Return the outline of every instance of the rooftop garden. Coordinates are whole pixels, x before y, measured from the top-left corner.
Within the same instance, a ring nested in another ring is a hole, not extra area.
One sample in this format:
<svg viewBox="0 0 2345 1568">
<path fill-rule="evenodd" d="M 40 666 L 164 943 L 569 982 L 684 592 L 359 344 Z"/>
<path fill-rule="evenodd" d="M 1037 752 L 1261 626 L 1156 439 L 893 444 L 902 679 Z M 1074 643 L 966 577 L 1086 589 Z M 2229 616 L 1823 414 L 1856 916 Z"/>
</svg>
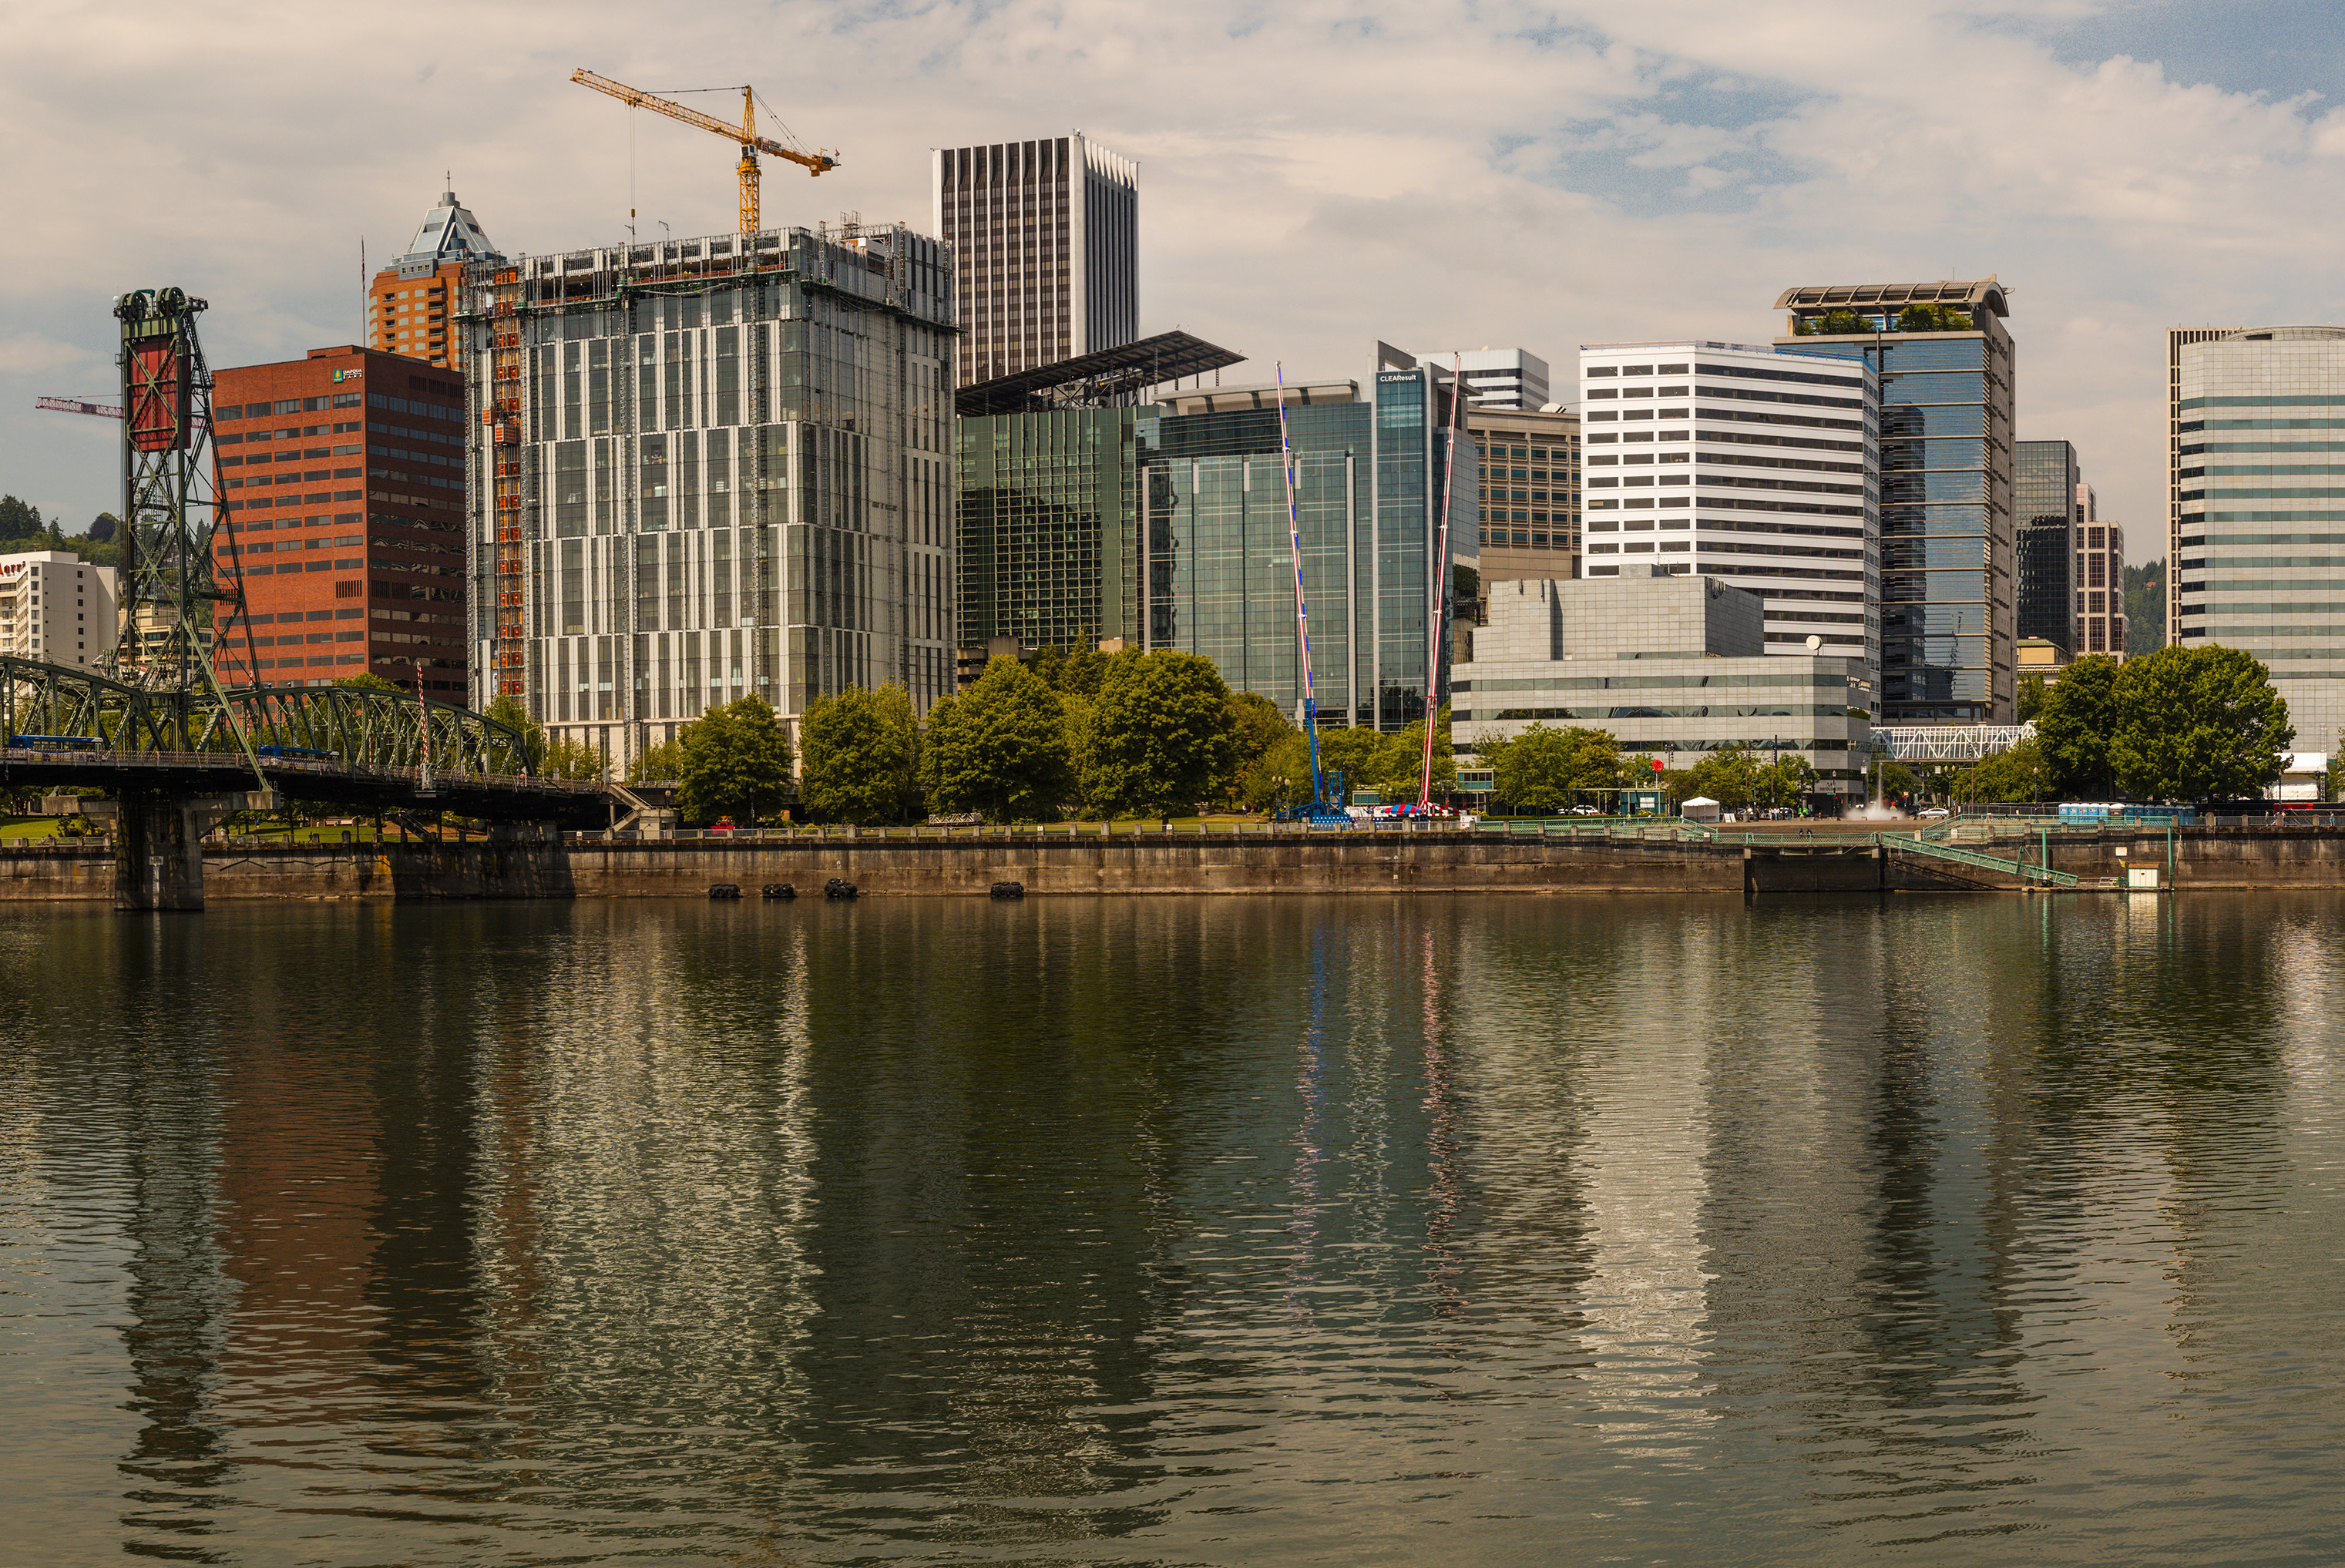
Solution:
<svg viewBox="0 0 2345 1568">
<path fill-rule="evenodd" d="M 1963 306 L 1914 303 L 1895 312 L 1836 309 L 1795 319 L 1794 336 L 1842 336 L 1882 332 L 1914 333 L 1934 332 L 1966 332 L 1977 329 L 1971 311 Z"/>
</svg>

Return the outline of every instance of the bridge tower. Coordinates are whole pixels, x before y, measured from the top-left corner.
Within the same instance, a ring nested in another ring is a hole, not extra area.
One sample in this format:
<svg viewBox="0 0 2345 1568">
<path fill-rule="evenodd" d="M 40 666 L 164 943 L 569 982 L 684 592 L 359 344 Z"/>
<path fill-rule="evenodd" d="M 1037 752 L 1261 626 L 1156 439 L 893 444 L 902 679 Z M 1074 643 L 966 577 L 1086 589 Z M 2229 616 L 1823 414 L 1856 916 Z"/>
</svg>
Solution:
<svg viewBox="0 0 2345 1568">
<path fill-rule="evenodd" d="M 117 639 L 105 664 L 114 678 L 146 693 L 146 713 L 166 732 L 163 741 L 193 752 L 218 716 L 225 713 L 261 788 L 268 785 L 215 673 L 210 648 L 219 606 L 242 603 L 228 508 L 213 489 L 211 379 L 195 323 L 208 302 L 168 288 L 136 290 L 117 298 L 124 398 L 122 570 Z M 199 842 L 205 826 L 227 806 L 166 791 L 125 788 L 117 808 L 116 906 L 122 909 L 201 909 L 203 901 Z M 229 544 L 225 573 L 214 564 L 215 535 Z"/>
</svg>

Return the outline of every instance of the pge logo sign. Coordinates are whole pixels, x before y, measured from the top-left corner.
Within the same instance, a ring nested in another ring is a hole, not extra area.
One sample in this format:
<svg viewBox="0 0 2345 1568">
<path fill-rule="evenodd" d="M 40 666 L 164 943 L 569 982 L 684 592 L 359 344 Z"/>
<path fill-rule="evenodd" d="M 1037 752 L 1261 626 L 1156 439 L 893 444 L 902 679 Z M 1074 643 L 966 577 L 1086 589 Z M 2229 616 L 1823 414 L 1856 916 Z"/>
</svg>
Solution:
<svg viewBox="0 0 2345 1568">
<path fill-rule="evenodd" d="M 331 371 L 331 380 L 335 385 L 349 381 L 355 381 L 362 379 L 362 370 L 359 369 L 349 369 Z"/>
</svg>

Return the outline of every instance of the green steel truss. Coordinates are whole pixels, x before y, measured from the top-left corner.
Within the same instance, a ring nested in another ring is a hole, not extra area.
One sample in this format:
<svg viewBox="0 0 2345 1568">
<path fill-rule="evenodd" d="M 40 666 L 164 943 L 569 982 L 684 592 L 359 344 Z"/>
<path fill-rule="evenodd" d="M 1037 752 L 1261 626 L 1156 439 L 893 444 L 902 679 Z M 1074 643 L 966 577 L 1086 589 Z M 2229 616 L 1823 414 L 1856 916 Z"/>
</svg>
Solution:
<svg viewBox="0 0 2345 1568">
<path fill-rule="evenodd" d="M 425 732 L 429 725 L 429 759 L 435 773 L 457 778 L 484 774 L 535 776 L 535 764 L 522 733 L 465 708 L 391 691 L 340 686 L 261 685 L 213 691 L 149 690 L 96 673 L 12 658 L 0 658 L 0 736 L 77 737 L 96 742 L 98 753 L 120 758 L 208 754 L 228 757 L 249 755 L 248 749 L 276 745 L 330 752 L 349 770 L 372 772 L 419 767 L 425 760 Z"/>
</svg>

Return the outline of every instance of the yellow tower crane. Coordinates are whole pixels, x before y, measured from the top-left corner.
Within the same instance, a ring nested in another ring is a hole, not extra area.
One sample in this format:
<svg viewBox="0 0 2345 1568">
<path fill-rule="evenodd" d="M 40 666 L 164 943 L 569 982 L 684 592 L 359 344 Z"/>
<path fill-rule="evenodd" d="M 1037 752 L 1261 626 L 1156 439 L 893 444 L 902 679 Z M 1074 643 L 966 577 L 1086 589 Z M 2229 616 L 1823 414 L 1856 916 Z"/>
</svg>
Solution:
<svg viewBox="0 0 2345 1568">
<path fill-rule="evenodd" d="M 761 151 L 801 165 L 816 176 L 838 166 L 836 153 L 825 151 L 807 152 L 756 134 L 755 97 L 751 88 L 744 86 L 744 115 L 738 126 L 580 68 L 569 78 L 632 106 L 646 107 L 737 143 L 742 157 L 738 167 L 740 229 L 746 234 L 761 229 L 759 193 L 760 167 L 757 156 Z"/>
</svg>

